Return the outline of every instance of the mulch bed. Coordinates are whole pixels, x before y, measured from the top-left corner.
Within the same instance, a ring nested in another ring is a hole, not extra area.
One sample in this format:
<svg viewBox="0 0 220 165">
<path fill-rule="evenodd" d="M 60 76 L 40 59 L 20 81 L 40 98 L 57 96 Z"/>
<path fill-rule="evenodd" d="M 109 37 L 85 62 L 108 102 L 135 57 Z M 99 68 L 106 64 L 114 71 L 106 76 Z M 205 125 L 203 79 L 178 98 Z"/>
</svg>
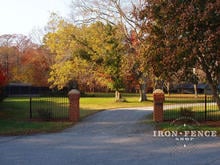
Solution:
<svg viewBox="0 0 220 165">
<path fill-rule="evenodd" d="M 203 125 L 215 127 L 220 127 L 220 121 L 203 121 L 205 122 L 200 122 L 201 125 Z"/>
</svg>

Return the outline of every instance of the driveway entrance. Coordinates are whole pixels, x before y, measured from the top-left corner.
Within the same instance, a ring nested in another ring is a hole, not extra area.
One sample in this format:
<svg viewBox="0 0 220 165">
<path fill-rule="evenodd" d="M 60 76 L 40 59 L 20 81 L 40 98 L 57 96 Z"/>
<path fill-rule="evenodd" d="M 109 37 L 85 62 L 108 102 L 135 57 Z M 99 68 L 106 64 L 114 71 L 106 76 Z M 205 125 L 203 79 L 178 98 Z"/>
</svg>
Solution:
<svg viewBox="0 0 220 165">
<path fill-rule="evenodd" d="M 185 147 L 173 138 L 158 137 L 154 137 L 153 134 L 154 127 L 149 123 L 145 121 L 146 115 L 152 113 L 152 108 L 134 108 L 130 109 L 107 110 L 96 114 L 85 119 L 71 128 L 67 129 L 60 133 L 40 134 L 30 136 L 0 137 L 0 164 L 5 165 L 81 165 L 159 165 L 163 164 L 176 165 L 186 164 L 201 165 L 210 164 L 215 165 L 220 164 L 220 159 L 219 155 L 220 151 L 220 138 L 198 138 L 194 141 Z"/>
</svg>

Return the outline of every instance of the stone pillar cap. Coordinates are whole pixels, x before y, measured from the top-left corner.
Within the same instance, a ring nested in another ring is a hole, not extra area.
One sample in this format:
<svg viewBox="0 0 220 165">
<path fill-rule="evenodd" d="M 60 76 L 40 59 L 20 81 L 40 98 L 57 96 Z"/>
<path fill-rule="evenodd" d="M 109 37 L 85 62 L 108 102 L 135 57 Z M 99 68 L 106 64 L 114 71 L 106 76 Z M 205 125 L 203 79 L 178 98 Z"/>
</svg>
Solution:
<svg viewBox="0 0 220 165">
<path fill-rule="evenodd" d="M 71 89 L 68 93 L 68 95 L 75 94 L 80 94 L 80 91 L 76 89 Z"/>
<path fill-rule="evenodd" d="M 153 91 L 153 94 L 164 94 L 163 90 L 159 89 L 157 89 Z"/>
</svg>

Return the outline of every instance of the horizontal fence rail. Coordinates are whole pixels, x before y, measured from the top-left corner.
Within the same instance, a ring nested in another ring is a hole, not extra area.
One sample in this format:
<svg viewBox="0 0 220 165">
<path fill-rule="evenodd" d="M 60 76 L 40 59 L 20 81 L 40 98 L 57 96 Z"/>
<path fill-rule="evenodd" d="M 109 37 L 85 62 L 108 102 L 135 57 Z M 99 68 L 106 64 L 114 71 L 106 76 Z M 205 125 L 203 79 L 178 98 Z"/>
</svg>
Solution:
<svg viewBox="0 0 220 165">
<path fill-rule="evenodd" d="M 164 120 L 169 121 L 175 120 L 181 117 L 185 117 L 192 118 L 199 121 L 215 121 L 220 120 L 220 110 L 219 110 L 215 100 L 214 99 L 211 95 L 200 95 L 196 97 L 192 95 L 187 96 L 185 95 L 171 95 L 165 97 L 164 108 L 164 112 L 163 116 Z"/>
<path fill-rule="evenodd" d="M 43 120 L 48 120 L 46 121 L 53 120 L 68 120 L 69 116 L 68 111 L 69 106 L 69 102 L 68 97 L 60 97 L 51 96 L 47 97 L 30 97 L 30 119 Z"/>
</svg>

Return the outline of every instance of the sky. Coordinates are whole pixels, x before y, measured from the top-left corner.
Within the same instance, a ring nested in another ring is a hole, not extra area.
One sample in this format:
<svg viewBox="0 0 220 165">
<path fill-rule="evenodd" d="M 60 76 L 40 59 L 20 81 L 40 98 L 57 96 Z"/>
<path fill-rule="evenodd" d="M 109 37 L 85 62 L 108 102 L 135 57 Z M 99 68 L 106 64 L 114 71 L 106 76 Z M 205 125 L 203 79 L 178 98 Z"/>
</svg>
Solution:
<svg viewBox="0 0 220 165">
<path fill-rule="evenodd" d="M 20 34 L 29 35 L 33 29 L 37 29 L 42 28 L 46 25 L 49 19 L 50 15 L 51 12 L 55 12 L 64 17 L 68 17 L 69 14 L 71 9 L 70 6 L 72 0 L 0 0 L 0 35 L 5 34 Z"/>
</svg>

